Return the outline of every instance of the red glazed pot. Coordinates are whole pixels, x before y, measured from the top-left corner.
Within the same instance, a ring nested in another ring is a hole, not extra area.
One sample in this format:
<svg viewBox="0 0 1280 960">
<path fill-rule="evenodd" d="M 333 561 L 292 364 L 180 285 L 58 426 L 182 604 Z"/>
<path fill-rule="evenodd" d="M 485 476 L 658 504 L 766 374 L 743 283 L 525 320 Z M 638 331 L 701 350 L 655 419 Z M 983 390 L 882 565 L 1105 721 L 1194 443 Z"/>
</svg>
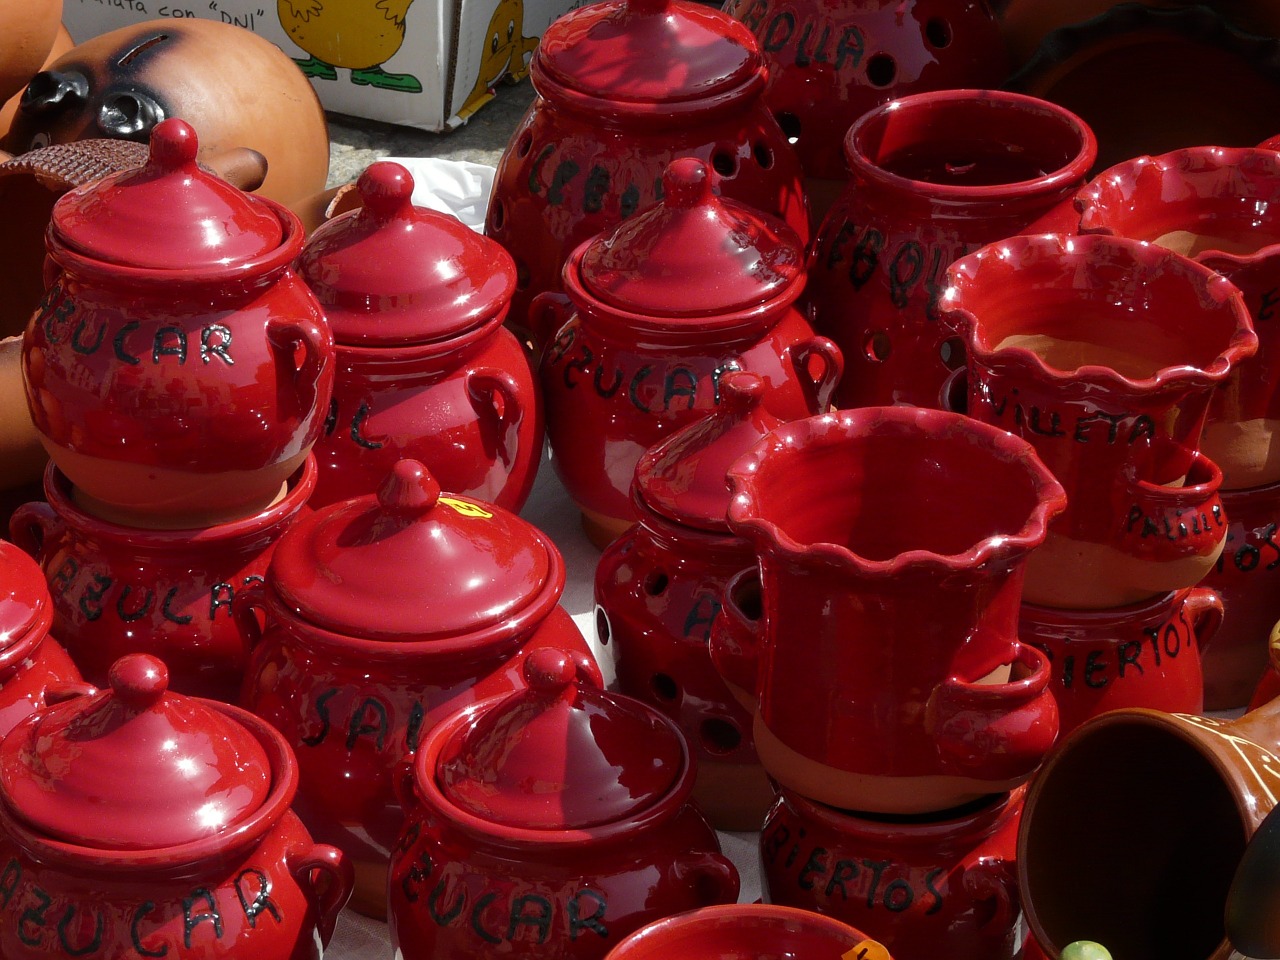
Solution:
<svg viewBox="0 0 1280 960">
<path fill-rule="evenodd" d="M 512 300 L 512 323 L 521 327 L 537 293 L 561 290 L 561 271 L 571 252 L 580 244 L 663 198 L 662 171 L 678 157 L 693 157 L 716 169 L 722 195 L 783 219 L 806 241 L 809 229 L 798 158 L 762 99 L 768 71 L 748 29 L 716 9 L 683 0 L 605 0 L 567 13 L 547 28 L 530 63 L 530 77 L 538 96 L 514 132 L 498 167 L 486 219 L 486 233 L 513 254 L 521 281 Z"/>
<path fill-rule="evenodd" d="M 682 429 L 641 457 L 631 493 L 640 521 L 603 551 L 595 576 L 597 631 L 606 658 L 611 658 L 618 690 L 656 707 L 679 724 L 697 758 L 698 778 L 693 797 L 717 829 L 755 831 L 772 801 L 775 793 L 757 759 L 751 734 L 752 714 L 738 702 L 713 665 L 707 649 L 712 626 L 722 605 L 726 584 L 739 572 L 757 565 L 753 546 L 730 532 L 726 517 L 730 497 L 725 481 L 728 465 L 781 422 L 762 408 L 763 382 L 752 374 L 731 371 L 721 381 L 722 403 L 705 418 Z"/>
<path fill-rule="evenodd" d="M 128 653 L 152 653 L 170 664 L 169 677 L 174 691 L 226 701 L 237 700 L 250 650 L 232 616 L 233 598 L 262 579 L 277 541 L 305 510 L 316 481 L 315 463 L 309 459 L 290 481 L 285 498 L 255 515 L 201 529 L 165 530 L 135 528 L 98 519 L 77 506 L 69 480 L 51 463 L 45 472 L 45 502 L 31 502 L 17 508 L 10 521 L 10 537 L 39 562 L 52 595 L 53 628 L 89 682 L 104 685 L 113 662 Z"/>
<path fill-rule="evenodd" d="M 892 960 L 882 946 L 861 932 L 837 920 L 805 910 L 763 903 L 710 906 L 682 913 L 650 924 L 623 939 L 607 955 L 606 960 L 670 960 L 673 956 L 696 960 L 756 960 L 763 957 L 782 957 L 812 960 L 848 957 L 864 960 Z"/>
<path fill-rule="evenodd" d="M 302 248 L 302 228 L 294 215 L 273 202 L 250 197 L 195 166 L 196 134 L 182 120 L 170 119 L 155 127 L 148 165 L 97 181 L 64 195 L 55 206 L 48 234 L 47 292 L 24 337 L 23 371 L 32 418 L 51 457 L 78 490 L 77 498 L 95 514 L 127 525 L 190 529 L 253 515 L 271 504 L 319 436 L 333 387 L 333 340 L 317 302 L 289 266 Z"/>
<path fill-rule="evenodd" d="M 0 541 L 0 739 L 20 721 L 72 687 L 80 687 L 81 676 L 66 653 L 49 632 L 53 619 L 53 605 L 41 571 L 29 557 L 14 545 Z"/>
<path fill-rule="evenodd" d="M 837 407 L 902 404 L 937 407 L 939 390 L 950 371 L 964 365 L 963 346 L 939 319 L 938 300 L 945 286 L 944 272 L 951 262 L 980 246 L 1019 233 L 1083 186 L 1097 149 L 1091 131 L 1071 113 L 1033 98 L 990 90 L 962 90 L 913 95 L 871 111 L 850 127 L 844 144 L 852 178 L 820 227 L 810 250 L 808 298 L 815 328 L 841 346 L 849 372 L 835 394 Z"/>
<path fill-rule="evenodd" d="M 267 724 L 237 708 L 165 693 L 166 671 L 153 657 L 122 658 L 111 670 L 111 691 L 58 704 L 23 720 L 0 744 L 0 953 L 8 960 L 166 956 L 178 960 L 319 960 L 351 888 L 351 867 L 338 849 L 315 844 L 288 806 L 297 787 L 297 771 L 288 745 Z"/>
<path fill-rule="evenodd" d="M 324 433 L 314 448 L 321 475 L 311 504 L 320 506 L 373 492 L 398 460 L 407 457 L 424 462 L 445 489 L 519 511 L 532 489 L 543 445 L 541 410 L 529 362 L 515 336 L 502 326 L 516 282 L 515 266 L 501 246 L 476 234 L 452 217 L 412 205 L 413 177 L 399 164 L 383 162 L 369 166 L 357 184 L 363 208 L 328 221 L 307 240 L 297 268 L 324 308 L 336 340 L 336 373 L 333 399 Z"/>
<path fill-rule="evenodd" d="M 1194 147 L 1155 157 L 1140 157 L 1107 170 L 1076 195 L 1080 233 L 1116 235 L 1151 242 L 1192 258 L 1227 278 L 1241 290 L 1260 342 L 1256 356 L 1233 367 L 1230 377 L 1215 391 L 1199 448 L 1222 469 L 1225 489 L 1253 488 L 1280 481 L 1280 444 L 1271 438 L 1280 428 L 1280 338 L 1269 323 L 1280 308 L 1280 209 L 1273 203 L 1280 180 L 1280 155 L 1266 150 Z"/>
<path fill-rule="evenodd" d="M 770 902 L 817 911 L 863 930 L 891 951 L 896 960 L 1012 960 L 1019 955 L 1024 926 L 1015 873 L 1017 831 L 1025 787 L 931 817 L 870 817 L 828 807 L 785 789 L 768 815 L 759 839 L 766 895 Z"/>
<path fill-rule="evenodd" d="M 629 494 L 636 463 L 645 450 L 721 403 L 720 380 L 731 369 L 755 373 L 766 383 L 765 406 L 780 419 L 794 419 L 826 410 L 843 364 L 832 342 L 817 336 L 794 304 L 804 285 L 803 252 L 797 236 L 783 224 L 713 194 L 711 171 L 695 160 L 674 162 L 663 175 L 665 201 L 576 249 L 564 269 L 564 283 L 576 313 L 572 315 L 553 298 L 542 298 L 535 313 L 552 313 L 557 331 L 539 366 L 553 462 L 568 492 L 582 510 L 589 535 L 602 547 L 637 519 Z"/>
<path fill-rule="evenodd" d="M 1036 646 L 1048 656 L 1052 666 L 1051 688 L 1059 706 L 1060 730 L 1063 737 L 1090 718 L 1109 710 L 1128 707 L 1145 707 L 1168 712 L 1200 713 L 1204 705 L 1204 681 L 1201 666 L 1205 648 L 1211 649 L 1223 620 L 1223 601 L 1211 590 L 1200 587 L 1175 592 L 1145 603 L 1102 610 L 1069 610 L 1023 603 L 1019 620 L 1019 635 L 1023 642 Z"/>
<path fill-rule="evenodd" d="M 425 737 L 405 787 L 406 823 L 392 859 L 389 887 L 392 943 L 403 960 L 467 960 L 509 953 L 530 960 L 599 960 L 622 938 L 645 924 L 688 909 L 737 900 L 739 875 L 720 851 L 717 836 L 690 798 L 696 771 L 683 737 L 669 719 L 633 699 L 592 689 L 568 653 L 547 649 L 530 654 L 523 666 L 528 689 L 478 703 L 446 719 Z"/>
<path fill-rule="evenodd" d="M 299 522 L 278 545 L 264 584 L 253 587 L 236 601 L 236 619 L 253 647 L 241 702 L 282 732 L 297 753 L 301 779 L 297 811 L 314 835 L 343 849 L 357 865 L 356 909 L 375 916 L 385 911 L 387 861 L 404 817 L 392 788 L 398 766 L 440 718 L 469 703 L 522 687 L 521 656 L 546 645 L 570 651 L 596 683 L 602 682 L 585 640 L 558 603 L 566 582 L 563 561 L 550 539 L 516 516 L 493 505 L 445 494 L 420 464 L 402 460 L 376 494 L 332 505 Z M 428 582 L 405 572 L 417 570 L 430 577 Z"/>
<path fill-rule="evenodd" d="M 922 813 L 942 810 L 1018 785 L 1030 775 L 1057 735 L 1058 719 L 1045 655 L 1017 640 L 1016 624 L 1026 555 L 1044 539 L 1045 525 L 1064 508 L 1063 491 L 1024 441 L 956 414 L 907 408 L 869 408 L 802 420 L 778 428 L 734 464 L 728 474 L 734 497 L 727 516 L 732 530 L 753 542 L 760 556 L 764 629 L 757 685 L 759 704 L 753 732 L 762 764 L 780 784 L 810 799 L 844 808 L 883 813 Z"/>
<path fill-rule="evenodd" d="M 1221 471 L 1195 449 L 1214 390 L 1258 345 L 1240 293 L 1222 276 L 1161 248 L 1113 236 L 1019 236 L 988 247 L 951 265 L 943 306 L 947 321 L 967 331 L 969 415 L 1026 438 L 1067 490 L 1068 510 L 1052 525 L 1046 544 L 1029 559 L 1026 600 L 1055 607 L 1104 608 L 1129 604 L 1197 583 L 1215 564 L 1227 530 L 1218 495 Z"/>
</svg>

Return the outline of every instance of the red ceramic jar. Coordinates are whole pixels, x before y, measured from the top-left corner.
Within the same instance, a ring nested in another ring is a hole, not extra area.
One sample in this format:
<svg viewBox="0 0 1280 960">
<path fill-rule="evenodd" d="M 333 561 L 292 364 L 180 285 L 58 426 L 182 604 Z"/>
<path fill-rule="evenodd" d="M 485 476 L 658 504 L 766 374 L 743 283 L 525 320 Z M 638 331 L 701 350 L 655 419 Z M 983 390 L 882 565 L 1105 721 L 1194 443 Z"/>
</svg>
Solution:
<svg viewBox="0 0 1280 960">
<path fill-rule="evenodd" d="M 1175 713 L 1200 713 L 1204 705 L 1203 658 L 1223 622 L 1223 601 L 1210 589 L 1199 587 L 1177 591 L 1144 603 L 1101 610 L 1073 610 L 1022 604 L 1019 620 L 1020 639 L 1039 648 L 1047 655 L 1053 668 L 1050 687 L 1059 705 L 1060 735 L 1064 737 L 1083 722 L 1108 710 L 1138 706 Z"/>
<path fill-rule="evenodd" d="M 111 670 L 111 690 L 57 704 L 22 721 L 0 744 L 0 954 L 8 960 L 47 960 L 51 958 L 171 957 L 175 960 L 319 960 L 351 888 L 351 867 L 337 848 L 314 844 L 289 806 L 297 787 L 297 771 L 289 747 L 269 725 L 237 708 L 166 693 L 167 674 L 161 662 L 142 654 L 121 659 Z"/>
<path fill-rule="evenodd" d="M 56 698 L 70 686 L 80 686 L 81 676 L 66 653 L 49 632 L 53 619 L 53 605 L 41 571 L 31 558 L 14 545 L 0 541 L 0 739 L 22 719 L 45 706 L 52 694 Z"/>
<path fill-rule="evenodd" d="M 1016 879 L 1016 840 L 1025 787 L 1009 793 L 983 798 L 965 807 L 931 816 L 875 818 L 829 807 L 784 789 L 761 829 L 760 847 L 766 896 L 770 902 L 816 911 L 855 926 L 884 945 L 899 960 L 1011 960 L 1018 957 L 1025 929 Z"/>
<path fill-rule="evenodd" d="M 843 365 L 832 342 L 816 336 L 795 304 L 804 284 L 803 251 L 797 236 L 783 224 L 713 194 L 712 173 L 695 159 L 674 162 L 663 175 L 664 201 L 575 250 L 564 270 L 564 284 L 576 312 L 570 320 L 551 298 L 543 298 L 534 313 L 552 312 L 558 329 L 542 359 L 540 373 L 554 465 L 570 496 L 581 507 L 589 534 L 602 547 L 637 519 L 628 495 L 637 461 L 648 448 L 720 403 L 720 381 L 728 370 L 755 372 L 766 384 L 764 405 L 780 419 L 794 419 L 826 410 Z"/>
<path fill-rule="evenodd" d="M 256 585 L 236 600 L 236 618 L 253 647 L 241 702 L 281 731 L 296 751 L 302 780 L 296 809 L 314 835 L 343 849 L 356 864 L 357 886 L 353 907 L 376 916 L 385 910 L 387 861 L 403 819 L 392 785 L 398 765 L 440 718 L 476 700 L 509 692 L 522 685 L 521 656 L 546 645 L 570 651 L 596 683 L 602 682 L 588 647 L 569 615 L 557 605 L 566 581 L 563 560 L 549 538 L 507 510 L 470 499 L 445 495 L 422 465 L 408 459 L 396 465 L 376 494 L 328 506 L 299 522 L 279 543 L 263 585 Z"/>
<path fill-rule="evenodd" d="M 290 267 L 302 247 L 302 227 L 293 213 L 270 201 L 253 198 L 196 167 L 196 133 L 180 119 L 170 119 L 155 126 L 148 164 L 75 189 L 57 201 L 48 231 L 47 292 L 24 337 L 23 371 L 31 414 L 48 452 L 77 490 L 77 498 L 90 513 L 128 525 L 192 529 L 254 515 L 272 504 L 320 434 L 333 383 L 333 341 L 319 305 Z"/>
<path fill-rule="evenodd" d="M 10 537 L 39 562 L 52 596 L 53 628 L 89 682 L 102 686 L 115 659 L 130 653 L 152 653 L 172 665 L 168 674 L 174 691 L 232 702 L 237 699 L 250 651 L 231 614 L 234 597 L 262 579 L 277 541 L 307 508 L 307 500 L 316 483 L 315 463 L 309 458 L 288 484 L 286 497 L 255 515 L 201 529 L 161 530 L 128 527 L 94 517 L 76 505 L 70 481 L 51 463 L 45 473 L 45 501 L 26 503 L 15 511 L 10 522 Z"/>
<path fill-rule="evenodd" d="M 954 260 L 976 248 L 1020 232 L 1071 195 L 1083 184 L 1097 152 L 1093 134 L 1074 114 L 1034 98 L 991 90 L 957 90 L 908 96 L 871 111 L 850 127 L 844 144 L 851 174 L 847 187 L 826 216 L 811 246 L 807 295 L 815 328 L 833 339 L 844 352 L 848 373 L 835 394 L 837 407 L 903 404 L 938 407 L 939 390 L 950 371 L 964 365 L 963 345 L 940 319 L 938 301 L 945 286 L 944 271 Z"/>
<path fill-rule="evenodd" d="M 363 208 L 326 222 L 307 240 L 297 269 L 323 306 L 336 340 L 336 374 L 330 414 L 315 449 L 320 475 L 312 505 L 319 506 L 374 492 L 398 459 L 411 458 L 424 462 L 444 489 L 519 511 L 532 488 L 543 447 L 541 410 L 530 365 L 516 337 L 502 326 L 516 282 L 515 266 L 503 248 L 465 227 L 455 218 L 412 205 L 413 177 L 399 164 L 381 161 L 368 168 L 357 183 Z"/>
<path fill-rule="evenodd" d="M 725 479 L 729 464 L 781 422 L 762 408 L 763 382 L 752 374 L 731 371 L 721 381 L 722 403 L 702 420 L 683 428 L 644 455 L 637 466 L 632 496 L 640 521 L 603 551 L 595 576 L 597 631 L 605 657 L 612 660 L 618 690 L 656 707 L 679 724 L 697 758 L 698 777 L 693 797 L 717 829 L 756 831 L 775 794 L 754 751 L 751 714 L 737 701 L 713 665 L 707 649 L 711 628 L 724 601 L 725 585 L 739 572 L 757 565 L 753 546 L 730 531 L 726 517 L 730 498 Z"/>
<path fill-rule="evenodd" d="M 392 943 L 403 960 L 471 960 L 509 953 L 530 960 L 599 960 L 622 938 L 647 923 L 692 908 L 737 900 L 739 875 L 720 851 L 716 834 L 690 799 L 696 771 L 686 743 L 673 723 L 638 701 L 593 689 L 569 654 L 545 648 L 530 654 L 523 666 L 528 689 L 478 703 L 444 720 L 425 737 L 405 787 L 406 822 L 392 859 L 389 888 Z"/>
<path fill-rule="evenodd" d="M 693 157 L 715 168 L 723 195 L 783 219 L 806 241 L 809 227 L 798 158 L 762 99 L 767 76 L 764 61 L 749 30 L 717 9 L 684 0 L 604 0 L 569 12 L 547 28 L 530 63 L 531 79 L 538 96 L 514 132 L 498 167 L 486 219 L 486 233 L 513 254 L 521 281 L 512 300 L 512 323 L 521 327 L 537 293 L 561 290 L 561 271 L 570 253 L 582 243 L 663 198 L 662 172 L 675 158 Z"/>
</svg>

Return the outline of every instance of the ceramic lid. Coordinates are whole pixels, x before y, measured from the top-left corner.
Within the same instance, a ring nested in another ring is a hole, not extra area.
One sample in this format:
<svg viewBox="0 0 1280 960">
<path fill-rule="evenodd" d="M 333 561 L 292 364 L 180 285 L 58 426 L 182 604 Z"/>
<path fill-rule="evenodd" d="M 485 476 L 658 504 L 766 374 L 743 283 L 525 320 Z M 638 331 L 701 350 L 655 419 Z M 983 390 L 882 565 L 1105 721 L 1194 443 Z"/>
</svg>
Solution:
<svg viewBox="0 0 1280 960">
<path fill-rule="evenodd" d="M 527 656 L 522 667 L 528 687 L 493 702 L 477 713 L 472 722 L 457 728 L 451 741 L 443 746 L 434 773 L 441 793 L 458 808 L 485 821 L 515 828 L 551 830 L 581 829 L 621 820 L 651 808 L 670 792 L 683 775 L 688 761 L 678 731 L 654 710 L 636 699 L 600 690 L 579 678 L 574 660 L 567 652 L 542 647 Z"/>
<path fill-rule="evenodd" d="M 365 639 L 416 641 L 450 638 L 496 624 L 523 610 L 544 588 L 552 566 L 545 541 L 529 523 L 495 505 L 442 493 L 438 483 L 420 462 L 402 459 L 375 494 L 331 505 L 295 522 L 278 543 L 269 567 L 268 582 L 281 600 L 304 620 L 327 630 Z"/>
<path fill-rule="evenodd" d="M 613 308 L 648 317 L 695 318 L 749 311 L 787 294 L 797 295 L 805 280 L 803 243 L 785 223 L 714 193 L 712 172 L 699 160 L 684 157 L 669 164 L 662 177 L 664 200 L 620 224 L 611 234 L 599 236 L 584 249 L 579 267 L 583 287 L 596 299 Z"/>
<path fill-rule="evenodd" d="M 764 381 L 756 374 L 738 371 L 726 374 L 720 381 L 720 402 L 706 417 L 683 428 L 645 453 L 637 463 L 635 483 L 641 499 L 653 511 L 681 524 L 713 532 L 729 532 L 727 514 L 731 499 L 727 478 L 728 467 L 783 422 L 766 410 L 762 402 L 765 391 Z"/>
<path fill-rule="evenodd" d="M 155 126 L 151 135 L 149 157 L 144 166 L 127 170 L 73 190 L 58 200 L 52 213 L 50 231 L 57 242 L 83 256 L 125 267 L 184 270 L 230 266 L 263 256 L 282 245 L 284 226 L 272 207 L 197 166 L 198 140 L 193 128 L 179 118 L 170 118 Z"/>
<path fill-rule="evenodd" d="M 384 161 L 372 164 L 359 178 L 357 187 L 363 207 L 322 224 L 307 242 L 298 264 L 302 275 L 323 306 L 337 341 L 349 345 L 415 344 L 448 339 L 482 324 L 505 310 L 517 284 L 514 261 L 501 245 L 471 230 L 454 217 L 412 205 L 414 183 L 410 172 L 397 163 Z"/>
<path fill-rule="evenodd" d="M 56 704 L 19 725 L 0 745 L 0 789 L 5 801 L 28 826 L 51 838 L 103 850 L 157 849 L 214 837 L 259 810 L 271 790 L 270 762 L 262 745 L 250 731 L 203 700 L 167 693 L 168 673 L 162 661 L 147 655 L 133 654 L 116 661 L 109 673 L 110 690 Z"/>
<path fill-rule="evenodd" d="M 50 623 L 52 614 L 50 593 L 42 569 L 27 553 L 12 543 L 0 540 L 0 654 L 26 638 L 33 628 Z"/>
<path fill-rule="evenodd" d="M 722 11 L 683 0 L 604 0 L 567 13 L 547 28 L 530 65 L 537 92 L 555 101 L 546 81 L 605 106 L 672 106 L 706 101 L 722 103 L 762 88 L 766 78 L 764 60 L 749 29 Z"/>
</svg>

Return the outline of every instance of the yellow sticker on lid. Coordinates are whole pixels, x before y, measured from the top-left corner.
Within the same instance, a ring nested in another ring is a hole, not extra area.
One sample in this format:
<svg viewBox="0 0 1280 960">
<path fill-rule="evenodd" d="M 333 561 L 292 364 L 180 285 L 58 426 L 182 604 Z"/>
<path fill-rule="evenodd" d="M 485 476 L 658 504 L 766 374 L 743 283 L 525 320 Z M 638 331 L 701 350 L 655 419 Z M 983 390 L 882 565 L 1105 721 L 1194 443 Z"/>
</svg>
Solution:
<svg viewBox="0 0 1280 960">
<path fill-rule="evenodd" d="M 868 939 L 859 942 L 842 955 L 841 960 L 892 960 L 891 956 L 886 948 L 877 941 Z"/>
<path fill-rule="evenodd" d="M 485 510 L 477 504 L 449 497 L 442 497 L 437 502 L 447 505 L 463 516 L 488 519 L 493 517 L 492 513 Z"/>
</svg>

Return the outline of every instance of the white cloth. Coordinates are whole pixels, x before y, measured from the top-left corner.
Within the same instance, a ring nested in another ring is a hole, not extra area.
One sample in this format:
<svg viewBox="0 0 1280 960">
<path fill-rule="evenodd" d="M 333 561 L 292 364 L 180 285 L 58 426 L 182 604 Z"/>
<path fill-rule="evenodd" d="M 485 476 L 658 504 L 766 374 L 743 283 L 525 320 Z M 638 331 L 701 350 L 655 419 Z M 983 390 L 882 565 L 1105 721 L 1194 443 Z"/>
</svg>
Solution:
<svg viewBox="0 0 1280 960">
<path fill-rule="evenodd" d="M 415 188 L 412 195 L 412 202 L 417 206 L 452 215 L 477 232 L 483 231 L 488 202 L 496 173 L 495 167 L 467 161 L 428 157 L 411 158 L 385 157 L 407 168 L 414 179 Z"/>
</svg>

